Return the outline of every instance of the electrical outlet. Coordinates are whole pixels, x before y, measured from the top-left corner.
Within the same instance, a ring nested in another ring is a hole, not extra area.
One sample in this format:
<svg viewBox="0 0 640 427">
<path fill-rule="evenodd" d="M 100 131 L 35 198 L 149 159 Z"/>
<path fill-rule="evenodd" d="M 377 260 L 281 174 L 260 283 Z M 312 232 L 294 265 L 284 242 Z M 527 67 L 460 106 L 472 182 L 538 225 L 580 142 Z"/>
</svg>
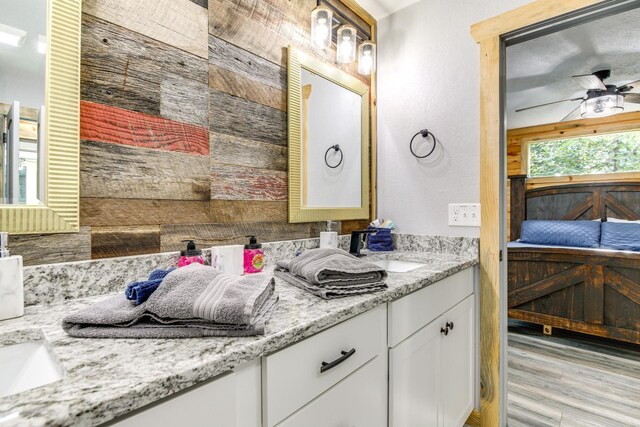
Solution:
<svg viewBox="0 0 640 427">
<path fill-rule="evenodd" d="M 449 225 L 454 226 L 480 226 L 480 204 L 474 203 L 467 204 L 448 204 L 448 213 Z"/>
</svg>

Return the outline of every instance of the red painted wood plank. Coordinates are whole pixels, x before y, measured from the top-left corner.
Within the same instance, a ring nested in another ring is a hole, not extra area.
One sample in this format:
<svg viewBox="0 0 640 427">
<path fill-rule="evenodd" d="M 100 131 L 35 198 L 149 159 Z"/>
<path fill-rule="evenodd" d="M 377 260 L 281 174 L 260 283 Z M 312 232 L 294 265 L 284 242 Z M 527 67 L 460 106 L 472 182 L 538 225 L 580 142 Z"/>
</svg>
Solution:
<svg viewBox="0 0 640 427">
<path fill-rule="evenodd" d="M 124 109 L 86 101 L 81 101 L 80 133 L 81 139 L 162 150 L 209 156 L 209 136 L 206 128 Z"/>
<path fill-rule="evenodd" d="M 212 163 L 211 200 L 269 200 L 274 201 L 283 200 L 287 200 L 287 176 L 286 172 L 232 165 Z"/>
</svg>

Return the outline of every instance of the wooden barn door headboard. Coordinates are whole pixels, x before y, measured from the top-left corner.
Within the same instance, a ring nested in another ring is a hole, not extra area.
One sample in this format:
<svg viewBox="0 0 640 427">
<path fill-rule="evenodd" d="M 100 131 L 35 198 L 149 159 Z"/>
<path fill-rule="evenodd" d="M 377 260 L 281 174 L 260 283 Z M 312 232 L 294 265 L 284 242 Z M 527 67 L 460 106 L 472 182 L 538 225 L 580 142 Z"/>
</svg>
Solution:
<svg viewBox="0 0 640 427">
<path fill-rule="evenodd" d="M 586 220 L 614 218 L 630 220 L 640 220 L 640 183 L 597 183 L 564 185 L 527 190 L 527 177 L 523 175 L 511 177 L 511 193 L 510 240 L 517 240 L 521 234 L 521 225 L 524 220 Z"/>
</svg>

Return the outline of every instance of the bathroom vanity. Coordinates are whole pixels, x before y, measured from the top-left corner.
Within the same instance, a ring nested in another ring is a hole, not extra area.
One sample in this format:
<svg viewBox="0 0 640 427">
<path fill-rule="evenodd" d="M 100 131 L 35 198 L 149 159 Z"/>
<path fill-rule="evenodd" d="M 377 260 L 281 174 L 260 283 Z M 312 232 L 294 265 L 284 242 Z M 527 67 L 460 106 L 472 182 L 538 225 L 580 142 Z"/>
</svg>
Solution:
<svg viewBox="0 0 640 427">
<path fill-rule="evenodd" d="M 386 255 L 369 254 L 371 261 L 405 261 L 392 265 L 405 272 L 389 272 L 388 289 L 382 292 L 332 300 L 323 300 L 278 280 L 276 286 L 280 296 L 280 303 L 269 325 L 267 335 L 258 337 L 167 340 L 111 340 L 70 338 L 60 329 L 60 320 L 67 314 L 105 297 L 95 296 L 27 308 L 27 314 L 22 318 L 0 323 L 0 339 L 11 331 L 27 329 L 40 330 L 64 372 L 61 380 L 0 399 L 0 415 L 18 414 L 5 425 L 64 425 L 171 426 L 176 425 L 265 426 L 325 426 L 329 425 L 400 426 L 412 425 L 461 426 L 473 409 L 475 384 L 474 363 L 475 316 L 474 281 L 477 250 L 454 254 L 435 250 L 431 252 L 419 251 L 408 242 L 401 251 Z M 407 261 L 418 263 L 407 272 Z"/>
</svg>

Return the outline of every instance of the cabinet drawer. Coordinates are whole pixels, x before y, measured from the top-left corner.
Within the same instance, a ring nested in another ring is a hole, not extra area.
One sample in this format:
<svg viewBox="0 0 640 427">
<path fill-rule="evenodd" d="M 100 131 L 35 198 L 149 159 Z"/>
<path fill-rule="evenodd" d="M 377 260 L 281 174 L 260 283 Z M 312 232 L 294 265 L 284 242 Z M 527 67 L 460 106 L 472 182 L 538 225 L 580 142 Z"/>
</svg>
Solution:
<svg viewBox="0 0 640 427">
<path fill-rule="evenodd" d="M 372 360 L 282 422 L 278 427 L 317 427 L 340 426 L 375 427 L 387 427 L 387 383 L 386 378 L 387 366 L 386 357 L 379 355 Z"/>
<path fill-rule="evenodd" d="M 389 347 L 393 347 L 426 325 L 473 293 L 473 268 L 468 268 L 431 285 L 397 300 L 389 304 L 389 328 L 388 343 Z"/>
<path fill-rule="evenodd" d="M 301 342 L 263 358 L 263 398 L 264 426 L 272 427 L 378 355 L 386 352 L 386 306 L 383 305 L 333 327 Z M 322 363 L 335 361 L 343 357 L 343 361 L 325 372 L 321 372 Z M 354 349 L 356 351 L 350 356 L 345 358 L 341 352 L 347 353 Z"/>
</svg>

